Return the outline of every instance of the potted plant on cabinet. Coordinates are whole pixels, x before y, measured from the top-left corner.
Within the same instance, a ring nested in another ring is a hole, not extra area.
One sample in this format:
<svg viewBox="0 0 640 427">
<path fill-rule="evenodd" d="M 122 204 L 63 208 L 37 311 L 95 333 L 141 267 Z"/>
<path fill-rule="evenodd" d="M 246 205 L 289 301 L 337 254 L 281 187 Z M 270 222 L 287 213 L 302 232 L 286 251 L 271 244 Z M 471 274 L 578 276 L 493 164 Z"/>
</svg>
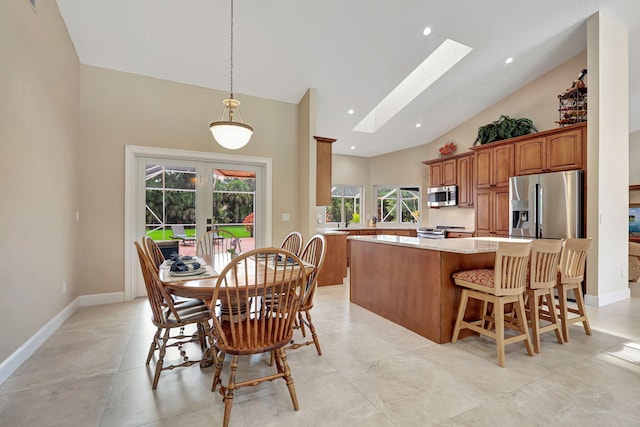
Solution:
<svg viewBox="0 0 640 427">
<path fill-rule="evenodd" d="M 479 144 L 481 145 L 501 140 L 529 134 L 537 131 L 531 120 L 527 118 L 512 118 L 502 114 L 499 119 L 486 125 L 479 127 L 477 137 L 473 144 L 474 146 Z"/>
</svg>

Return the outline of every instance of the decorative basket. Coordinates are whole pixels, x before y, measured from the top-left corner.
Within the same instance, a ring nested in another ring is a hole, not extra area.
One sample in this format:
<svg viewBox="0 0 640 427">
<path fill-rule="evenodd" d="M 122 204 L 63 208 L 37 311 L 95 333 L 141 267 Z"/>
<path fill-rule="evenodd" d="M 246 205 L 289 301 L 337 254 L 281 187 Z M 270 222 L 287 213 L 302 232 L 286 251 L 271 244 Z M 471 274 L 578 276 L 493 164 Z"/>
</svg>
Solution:
<svg viewBox="0 0 640 427">
<path fill-rule="evenodd" d="M 439 151 L 440 157 L 446 157 L 451 155 L 455 153 L 457 146 L 455 142 L 451 141 L 444 144 L 441 148 L 440 146 Z"/>
</svg>

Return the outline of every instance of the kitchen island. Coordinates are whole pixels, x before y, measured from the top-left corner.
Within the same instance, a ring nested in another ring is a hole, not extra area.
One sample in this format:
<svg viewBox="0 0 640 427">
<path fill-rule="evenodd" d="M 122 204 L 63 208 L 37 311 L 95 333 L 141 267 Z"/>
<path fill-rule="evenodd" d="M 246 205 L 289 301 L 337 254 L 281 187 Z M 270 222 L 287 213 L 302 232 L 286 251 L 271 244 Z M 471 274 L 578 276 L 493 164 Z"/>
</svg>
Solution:
<svg viewBox="0 0 640 427">
<path fill-rule="evenodd" d="M 498 241 L 471 238 L 459 239 L 430 239 L 400 236 L 381 235 L 377 236 L 350 236 L 351 250 L 350 293 L 351 302 L 360 306 L 438 343 L 450 343 L 459 302 L 461 290 L 453 283 L 451 276 L 454 272 L 467 269 L 493 267 Z M 470 306 L 468 310 L 479 310 L 479 306 Z"/>
</svg>

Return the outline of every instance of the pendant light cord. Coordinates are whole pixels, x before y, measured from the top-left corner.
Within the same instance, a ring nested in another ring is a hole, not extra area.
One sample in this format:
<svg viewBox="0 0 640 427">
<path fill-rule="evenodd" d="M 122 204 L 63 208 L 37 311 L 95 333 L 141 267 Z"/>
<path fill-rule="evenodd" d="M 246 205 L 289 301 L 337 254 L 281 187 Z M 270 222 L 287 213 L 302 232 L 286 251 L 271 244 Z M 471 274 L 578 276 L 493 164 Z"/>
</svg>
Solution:
<svg viewBox="0 0 640 427">
<path fill-rule="evenodd" d="M 231 0 L 231 15 L 230 38 L 230 99 L 233 99 L 233 48 L 234 18 L 233 20 L 234 14 L 234 8 L 233 4 L 235 3 Z"/>
</svg>

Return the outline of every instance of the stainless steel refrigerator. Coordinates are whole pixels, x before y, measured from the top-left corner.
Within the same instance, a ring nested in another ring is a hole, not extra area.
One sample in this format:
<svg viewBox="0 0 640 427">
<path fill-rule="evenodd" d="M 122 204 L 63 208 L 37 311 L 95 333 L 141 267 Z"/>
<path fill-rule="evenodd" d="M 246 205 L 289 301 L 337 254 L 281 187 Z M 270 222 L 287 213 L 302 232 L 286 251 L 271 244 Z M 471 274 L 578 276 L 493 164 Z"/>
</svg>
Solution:
<svg viewBox="0 0 640 427">
<path fill-rule="evenodd" d="M 584 237 L 583 214 L 584 205 L 583 200 L 583 171 L 566 171 L 524 176 L 511 177 L 509 190 L 510 198 L 510 208 L 509 225 L 511 237 L 527 237 L 552 239 L 574 237 Z"/>
</svg>

